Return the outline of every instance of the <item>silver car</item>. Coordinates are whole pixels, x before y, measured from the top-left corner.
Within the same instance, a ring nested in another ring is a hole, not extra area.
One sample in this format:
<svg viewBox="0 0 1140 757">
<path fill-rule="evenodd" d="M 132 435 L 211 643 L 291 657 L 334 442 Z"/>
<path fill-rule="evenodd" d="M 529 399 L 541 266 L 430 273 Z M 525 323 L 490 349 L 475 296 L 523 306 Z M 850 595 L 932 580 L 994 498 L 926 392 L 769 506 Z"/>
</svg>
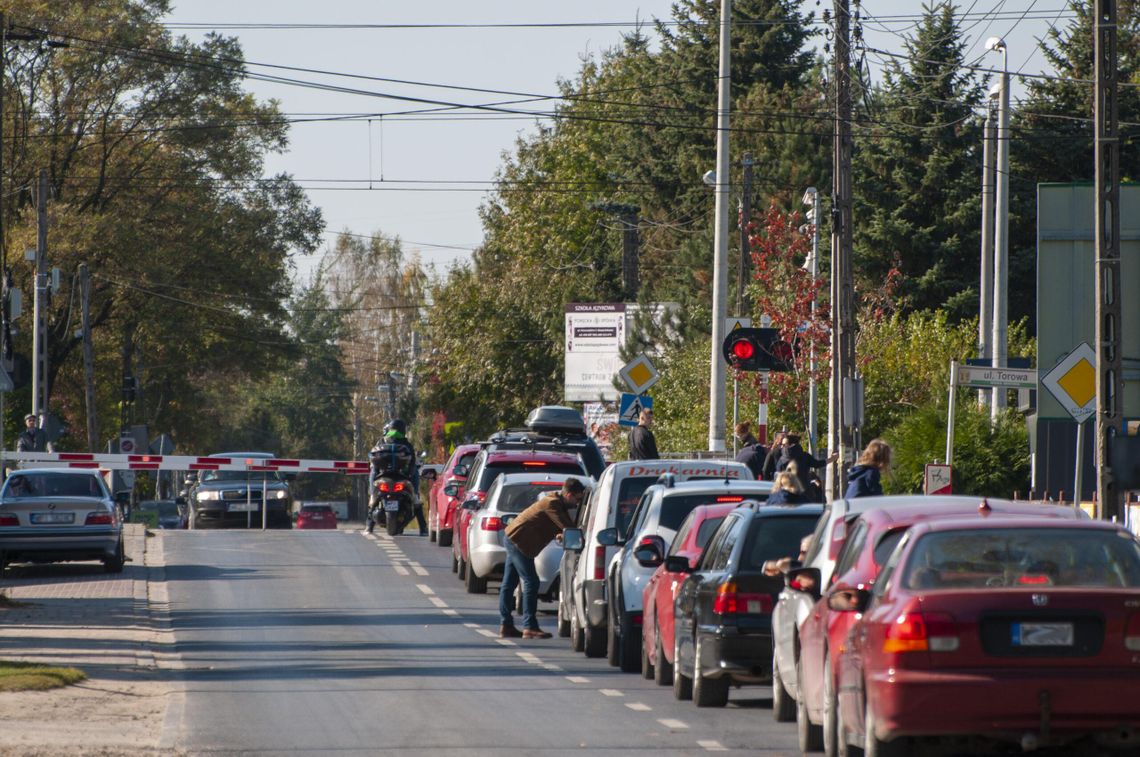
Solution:
<svg viewBox="0 0 1140 757">
<path fill-rule="evenodd" d="M 7 563 L 20 562 L 46 563 L 68 561 L 101 560 L 107 573 L 122 572 L 125 559 L 122 536 L 122 513 L 98 471 L 49 469 L 17 470 L 9 476 L 0 492 L 0 572 Z"/>
<path fill-rule="evenodd" d="M 465 585 L 469 593 L 485 593 L 488 579 L 501 576 L 505 561 L 504 530 L 512 518 L 532 504 L 544 494 L 559 491 L 568 478 L 577 478 L 589 492 L 592 482 L 588 477 L 564 474 L 528 473 L 513 473 L 499 475 L 490 488 L 484 501 L 474 513 L 467 531 L 469 564 L 465 579 Z M 536 570 L 540 579 L 539 598 L 551 600 L 555 595 L 563 547 L 552 541 L 535 559 Z M 570 514 L 573 518 L 577 514 L 572 510 Z"/>
</svg>

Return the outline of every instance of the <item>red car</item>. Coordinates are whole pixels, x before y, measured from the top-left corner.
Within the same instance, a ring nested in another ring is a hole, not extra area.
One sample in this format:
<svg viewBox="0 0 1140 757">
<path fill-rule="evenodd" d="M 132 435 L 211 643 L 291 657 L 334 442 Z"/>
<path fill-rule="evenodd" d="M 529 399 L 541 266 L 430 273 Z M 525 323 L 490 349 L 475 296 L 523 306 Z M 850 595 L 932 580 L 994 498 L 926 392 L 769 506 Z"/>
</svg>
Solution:
<svg viewBox="0 0 1140 757">
<path fill-rule="evenodd" d="M 914 504 L 872 509 L 861 514 L 849 527 L 845 543 L 838 555 L 830 583 L 870 587 L 908 528 L 920 522 L 938 518 L 971 516 L 978 512 L 979 501 L 971 498 L 940 498 Z M 836 702 L 837 682 L 832 650 L 840 650 L 857 617 L 854 613 L 831 611 L 825 598 L 817 600 L 799 629 L 797 690 L 810 722 L 822 724 L 823 749 L 826 754 L 834 756 L 838 752 Z M 991 513 L 1007 517 L 1053 517 L 1070 520 L 1086 518 L 1081 510 L 1070 507 L 994 500 L 987 503 Z M 787 591 L 805 590 L 819 598 L 819 569 L 804 568 L 789 572 Z"/>
<path fill-rule="evenodd" d="M 662 561 L 647 582 L 643 590 L 642 667 L 644 676 L 652 669 L 652 677 L 658 685 L 671 685 L 673 678 L 674 622 L 674 602 L 678 588 L 688 574 L 667 571 Z M 697 506 L 683 521 L 668 551 L 667 556 L 679 555 L 688 559 L 690 566 L 695 567 L 705 546 L 726 515 L 739 506 L 739 502 Z"/>
<path fill-rule="evenodd" d="M 466 531 L 475 510 L 485 499 L 487 492 L 497 476 L 503 473 L 537 472 L 546 473 L 559 473 L 589 476 L 578 454 L 548 451 L 508 450 L 494 450 L 482 449 L 471 464 L 467 480 L 463 485 L 453 483 L 444 488 L 444 493 L 459 498 L 461 505 L 453 524 L 454 538 L 452 542 L 452 568 L 461 580 L 466 578 L 468 540 Z"/>
<path fill-rule="evenodd" d="M 427 517 L 430 541 L 436 541 L 441 546 L 450 546 L 452 542 L 454 519 L 460 504 L 457 497 L 445 495 L 444 490 L 449 483 L 465 483 L 470 466 L 480 449 L 479 444 L 465 444 L 457 447 L 429 491 L 428 513 Z"/>
<path fill-rule="evenodd" d="M 1046 746 L 1072 752 L 1080 746 L 1100 746 L 1100 753 L 1123 747 L 1135 755 L 1140 738 L 1140 541 L 1116 524 L 1099 521 L 1010 517 L 982 512 L 972 517 L 937 519 L 916 524 L 904 535 L 873 589 L 838 581 L 827 593 L 831 610 L 857 616 L 838 659 L 839 739 L 863 747 L 868 757 L 927 753 L 929 743 L 952 738 L 957 751 L 975 753 L 994 742 L 1006 742 L 1027 751 Z"/>
<path fill-rule="evenodd" d="M 296 518 L 295 529 L 337 529 L 337 515 L 329 504 L 306 503 L 301 506 Z"/>
</svg>

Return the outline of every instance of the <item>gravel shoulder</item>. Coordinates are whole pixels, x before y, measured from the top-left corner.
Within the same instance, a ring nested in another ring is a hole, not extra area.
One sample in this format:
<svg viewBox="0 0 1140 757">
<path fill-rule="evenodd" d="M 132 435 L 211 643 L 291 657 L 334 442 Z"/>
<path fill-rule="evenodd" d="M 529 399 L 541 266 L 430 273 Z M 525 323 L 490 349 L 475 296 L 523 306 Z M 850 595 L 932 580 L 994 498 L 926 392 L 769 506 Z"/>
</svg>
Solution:
<svg viewBox="0 0 1140 757">
<path fill-rule="evenodd" d="M 77 685 L 41 692 L 0 692 L 0 752 L 7 757 L 145 755 L 178 753 L 161 744 L 168 710 L 179 695 L 175 684 L 172 636 L 165 619 L 166 603 L 160 531 L 148 537 L 143 526 L 131 523 L 125 530 L 126 551 L 131 560 L 120 575 L 107 575 L 96 562 L 9 568 L 0 582 L 0 588 L 13 603 L 0 607 L 0 658 L 73 666 L 84 670 L 89 679 Z"/>
</svg>

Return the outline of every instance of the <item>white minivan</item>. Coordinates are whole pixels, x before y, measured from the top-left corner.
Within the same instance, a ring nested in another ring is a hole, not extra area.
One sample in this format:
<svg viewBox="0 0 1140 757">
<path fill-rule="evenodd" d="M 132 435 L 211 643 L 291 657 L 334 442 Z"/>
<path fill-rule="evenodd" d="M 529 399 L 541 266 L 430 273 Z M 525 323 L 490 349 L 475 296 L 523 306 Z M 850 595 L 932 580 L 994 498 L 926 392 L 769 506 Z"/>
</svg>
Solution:
<svg viewBox="0 0 1140 757">
<path fill-rule="evenodd" d="M 606 468 L 586 503 L 579 510 L 577 518 L 581 546 L 577 549 L 565 548 L 561 568 L 561 588 L 558 609 L 558 628 L 560 636 L 570 636 L 572 648 L 591 657 L 601 657 L 607 653 L 607 600 L 605 590 L 607 566 L 619 548 L 598 543 L 598 532 L 615 527 L 619 533 L 624 533 L 645 490 L 664 476 L 671 476 L 673 481 L 700 480 L 754 480 L 753 475 L 743 463 L 725 460 L 674 460 L 625 461 L 612 464 Z"/>
</svg>

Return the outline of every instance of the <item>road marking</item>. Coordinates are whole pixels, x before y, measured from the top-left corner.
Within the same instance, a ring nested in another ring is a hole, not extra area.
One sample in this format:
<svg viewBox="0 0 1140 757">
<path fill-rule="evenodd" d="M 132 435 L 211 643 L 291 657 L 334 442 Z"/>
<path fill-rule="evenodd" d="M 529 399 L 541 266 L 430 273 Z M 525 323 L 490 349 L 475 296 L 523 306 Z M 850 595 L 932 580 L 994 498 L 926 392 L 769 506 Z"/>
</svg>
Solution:
<svg viewBox="0 0 1140 757">
<path fill-rule="evenodd" d="M 428 571 L 420 565 L 415 563 L 409 563 L 412 567 L 413 571 L 420 576 L 425 576 L 430 575 Z"/>
<path fill-rule="evenodd" d="M 617 690 L 611 689 L 600 689 L 599 692 L 604 695 L 608 697 L 620 697 L 624 696 L 623 692 Z"/>
<path fill-rule="evenodd" d="M 546 670 L 554 672 L 560 672 L 564 670 L 563 668 L 555 664 L 543 663 L 542 666 Z"/>
<path fill-rule="evenodd" d="M 701 740 L 696 743 L 707 751 L 728 751 L 728 748 L 723 745 L 719 742 L 715 740 Z"/>
<path fill-rule="evenodd" d="M 506 646 L 516 646 L 515 642 L 509 639 L 495 638 L 496 642 Z"/>
<path fill-rule="evenodd" d="M 396 564 L 392 566 L 396 573 L 402 576 L 407 576 L 411 574 L 408 569 L 401 565 Z"/>
<path fill-rule="evenodd" d="M 440 598 L 435 596 L 433 596 L 428 598 L 433 605 L 438 608 L 446 608 L 447 606 L 446 602 Z"/>
<path fill-rule="evenodd" d="M 626 707 L 630 709 L 635 711 L 644 712 L 651 711 L 652 708 L 648 705 L 643 703 L 637 702 L 633 702 L 631 703 L 626 703 Z"/>
<path fill-rule="evenodd" d="M 464 627 L 475 629 L 477 629 L 481 626 L 477 623 L 468 622 L 464 623 Z"/>
<path fill-rule="evenodd" d="M 417 584 L 417 588 L 423 593 L 430 596 L 435 594 L 434 590 L 429 586 L 425 584 Z"/>
<path fill-rule="evenodd" d="M 516 654 L 525 661 L 532 664 L 542 664 L 542 662 L 537 656 L 532 653 L 528 652 L 517 652 Z"/>
<path fill-rule="evenodd" d="M 658 719 L 658 722 L 665 727 L 670 729 L 679 730 L 688 729 L 689 727 L 685 722 L 674 719 Z"/>
<path fill-rule="evenodd" d="M 590 682 L 588 678 L 580 676 L 566 676 L 566 680 L 572 683 L 581 684 L 585 684 Z"/>
<path fill-rule="evenodd" d="M 449 608 L 446 609 L 443 609 L 443 613 L 450 616 L 455 617 L 459 617 L 459 611 Z"/>
<path fill-rule="evenodd" d="M 487 629 L 483 629 L 479 628 L 481 629 L 477 629 L 477 632 L 482 635 L 489 638 L 497 638 L 497 634 L 494 632 Z"/>
</svg>

